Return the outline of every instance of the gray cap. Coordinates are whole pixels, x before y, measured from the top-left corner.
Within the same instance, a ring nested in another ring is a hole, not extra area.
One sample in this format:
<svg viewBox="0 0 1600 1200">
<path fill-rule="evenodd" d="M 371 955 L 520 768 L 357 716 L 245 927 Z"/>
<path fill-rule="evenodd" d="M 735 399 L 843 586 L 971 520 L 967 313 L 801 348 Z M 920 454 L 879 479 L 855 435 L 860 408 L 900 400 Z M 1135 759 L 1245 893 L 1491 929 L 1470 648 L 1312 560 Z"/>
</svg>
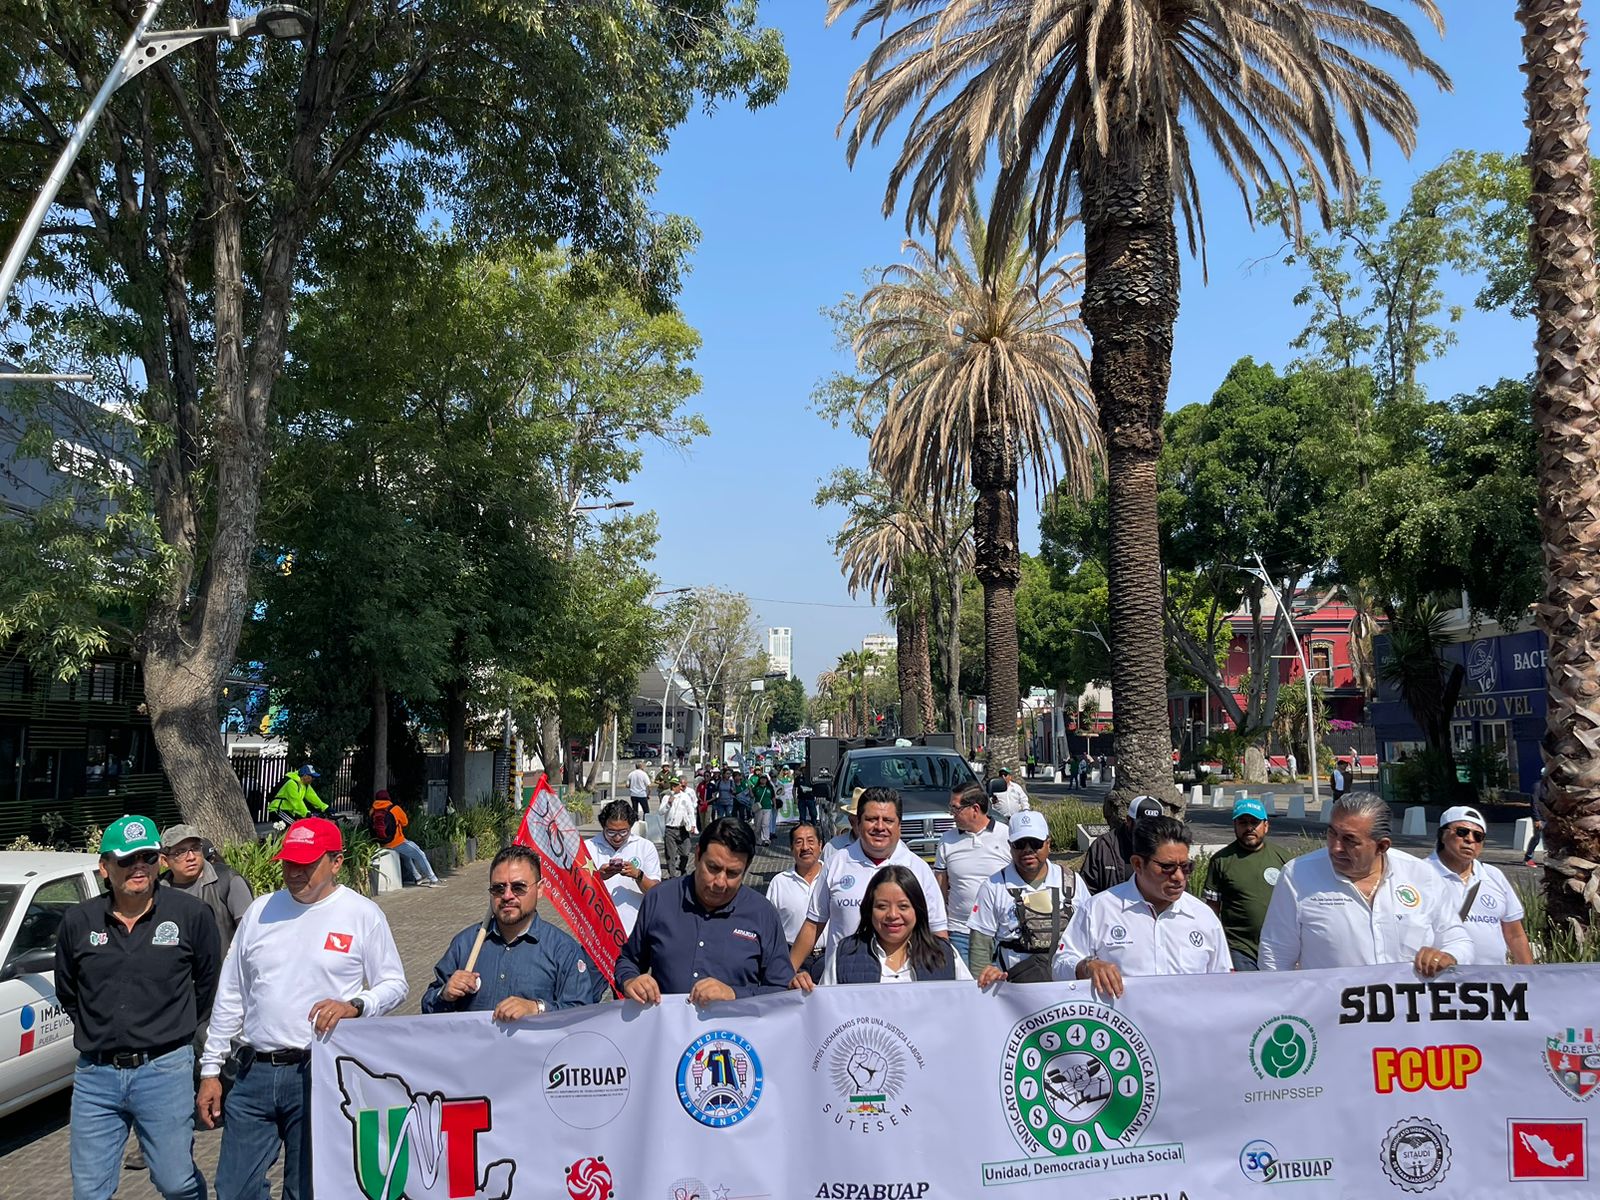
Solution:
<svg viewBox="0 0 1600 1200">
<path fill-rule="evenodd" d="M 198 840 L 204 843 L 209 841 L 199 828 L 190 824 L 176 824 L 163 831 L 161 837 L 161 845 L 164 850 L 170 850 L 186 840 Z"/>
</svg>

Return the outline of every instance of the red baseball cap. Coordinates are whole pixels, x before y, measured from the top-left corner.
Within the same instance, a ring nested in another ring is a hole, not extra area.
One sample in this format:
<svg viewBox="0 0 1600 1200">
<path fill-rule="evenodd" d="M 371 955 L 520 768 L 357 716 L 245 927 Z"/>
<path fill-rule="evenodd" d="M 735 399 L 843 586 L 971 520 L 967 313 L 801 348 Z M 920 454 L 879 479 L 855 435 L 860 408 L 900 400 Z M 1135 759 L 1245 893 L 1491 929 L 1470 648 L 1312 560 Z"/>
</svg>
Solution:
<svg viewBox="0 0 1600 1200">
<path fill-rule="evenodd" d="M 311 817 L 296 820 L 288 829 L 276 859 L 303 865 L 310 864 L 326 854 L 342 854 L 343 844 L 341 831 L 335 823 L 327 819 Z"/>
</svg>

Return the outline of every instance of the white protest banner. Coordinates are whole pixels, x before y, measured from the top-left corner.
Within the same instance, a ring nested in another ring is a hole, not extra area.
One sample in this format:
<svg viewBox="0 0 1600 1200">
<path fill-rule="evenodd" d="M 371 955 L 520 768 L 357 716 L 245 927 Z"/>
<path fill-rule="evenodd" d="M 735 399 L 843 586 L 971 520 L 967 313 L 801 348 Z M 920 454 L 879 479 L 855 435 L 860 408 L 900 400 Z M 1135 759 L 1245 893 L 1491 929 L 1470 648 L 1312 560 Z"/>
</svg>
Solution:
<svg viewBox="0 0 1600 1200">
<path fill-rule="evenodd" d="M 1458 969 L 1431 983 L 1402 968 L 1132 979 L 1115 1007 L 1099 1002 L 1084 984 L 1002 985 L 985 994 L 969 983 L 841 986 L 694 1008 L 677 996 L 650 1010 L 616 1002 L 498 1027 L 482 1014 L 344 1021 L 314 1052 L 315 1194 L 376 1200 L 952 1200 L 969 1197 L 1193 1200 L 1263 1196 L 1290 1184 L 1294 1200 L 1390 1197 L 1591 1197 L 1588 1104 L 1600 1091 L 1600 966 Z"/>
</svg>

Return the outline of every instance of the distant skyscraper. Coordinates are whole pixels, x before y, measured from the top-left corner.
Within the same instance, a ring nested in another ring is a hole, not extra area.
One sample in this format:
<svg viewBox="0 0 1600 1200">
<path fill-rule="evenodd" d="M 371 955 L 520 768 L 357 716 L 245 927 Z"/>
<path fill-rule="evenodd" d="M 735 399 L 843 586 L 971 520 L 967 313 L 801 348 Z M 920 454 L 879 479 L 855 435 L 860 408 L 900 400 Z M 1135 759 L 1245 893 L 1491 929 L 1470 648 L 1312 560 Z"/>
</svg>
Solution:
<svg viewBox="0 0 1600 1200">
<path fill-rule="evenodd" d="M 772 674 L 781 674 L 787 679 L 793 679 L 792 662 L 792 633 L 790 627 L 769 627 L 767 631 L 768 647 L 768 671 Z"/>
</svg>

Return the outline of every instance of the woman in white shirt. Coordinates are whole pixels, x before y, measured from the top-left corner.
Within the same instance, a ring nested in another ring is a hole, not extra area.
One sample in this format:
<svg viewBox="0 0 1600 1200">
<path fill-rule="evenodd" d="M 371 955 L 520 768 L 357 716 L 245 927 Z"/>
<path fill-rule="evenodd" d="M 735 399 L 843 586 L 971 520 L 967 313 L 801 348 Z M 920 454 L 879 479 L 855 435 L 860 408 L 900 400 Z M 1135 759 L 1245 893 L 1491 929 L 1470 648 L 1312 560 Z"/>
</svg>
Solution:
<svg viewBox="0 0 1600 1200">
<path fill-rule="evenodd" d="M 946 940 L 931 932 L 926 897 L 915 875 L 906 866 L 886 865 L 869 882 L 860 907 L 860 926 L 854 934 L 844 938 L 826 955 L 819 983 L 902 983 L 939 980 L 972 980 L 971 971 Z"/>
</svg>

